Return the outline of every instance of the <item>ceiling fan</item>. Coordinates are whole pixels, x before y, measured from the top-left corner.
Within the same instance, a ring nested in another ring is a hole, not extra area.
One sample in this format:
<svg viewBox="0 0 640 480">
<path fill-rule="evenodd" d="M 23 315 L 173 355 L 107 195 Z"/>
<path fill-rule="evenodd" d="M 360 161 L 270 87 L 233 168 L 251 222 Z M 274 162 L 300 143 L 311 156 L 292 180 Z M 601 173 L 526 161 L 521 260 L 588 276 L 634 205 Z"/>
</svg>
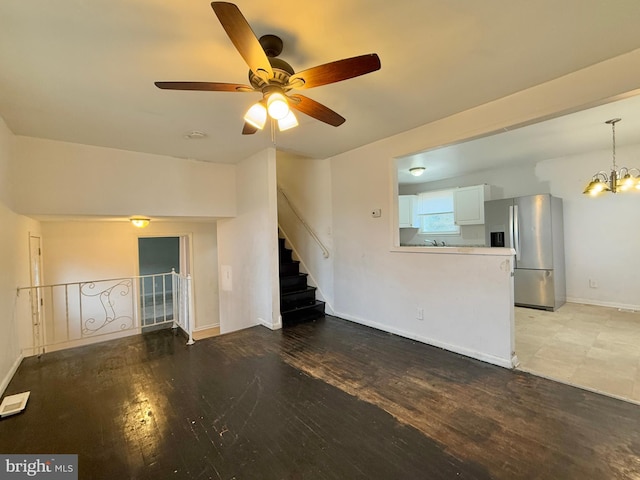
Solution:
<svg viewBox="0 0 640 480">
<path fill-rule="evenodd" d="M 224 2 L 212 2 L 211 6 L 233 44 L 249 67 L 249 85 L 213 82 L 154 82 L 160 89 L 233 92 L 260 92 L 264 97 L 249 109 L 244 118 L 243 134 L 252 134 L 265 126 L 268 116 L 276 121 L 281 131 L 297 126 L 298 122 L 291 108 L 330 125 L 337 127 L 345 122 L 345 118 L 329 108 L 305 96 L 290 92 L 295 89 L 306 89 L 338 82 L 379 70 L 381 66 L 378 55 L 374 53 L 340 60 L 307 69 L 297 74 L 287 62 L 277 57 L 282 51 L 283 41 L 275 35 L 265 35 L 258 39 L 245 18 L 235 4 Z"/>
</svg>

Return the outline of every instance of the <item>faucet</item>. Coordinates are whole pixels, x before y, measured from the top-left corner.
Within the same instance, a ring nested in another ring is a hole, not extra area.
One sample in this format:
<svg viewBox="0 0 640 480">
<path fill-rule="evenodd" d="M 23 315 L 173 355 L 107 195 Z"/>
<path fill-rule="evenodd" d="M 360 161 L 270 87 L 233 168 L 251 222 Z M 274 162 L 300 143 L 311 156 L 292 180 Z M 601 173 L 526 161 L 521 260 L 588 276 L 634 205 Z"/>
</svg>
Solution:
<svg viewBox="0 0 640 480">
<path fill-rule="evenodd" d="M 424 241 L 427 243 L 431 243 L 431 246 L 438 246 L 438 242 L 435 240 L 425 239 Z"/>
</svg>

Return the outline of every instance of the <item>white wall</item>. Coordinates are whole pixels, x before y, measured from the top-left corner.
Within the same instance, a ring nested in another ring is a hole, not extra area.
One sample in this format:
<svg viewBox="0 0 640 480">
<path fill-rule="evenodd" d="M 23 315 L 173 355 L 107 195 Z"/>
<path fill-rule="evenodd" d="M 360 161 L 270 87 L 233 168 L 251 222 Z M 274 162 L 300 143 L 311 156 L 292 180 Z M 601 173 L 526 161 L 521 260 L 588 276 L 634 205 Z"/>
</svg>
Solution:
<svg viewBox="0 0 640 480">
<path fill-rule="evenodd" d="M 0 202 L 9 208 L 13 208 L 12 187 L 12 183 L 10 175 L 11 160 L 14 154 L 15 137 L 6 125 L 1 116 L 0 118 Z"/>
<path fill-rule="evenodd" d="M 343 154 L 331 159 L 334 262 L 334 309 L 339 316 L 439 345 L 502 365 L 510 365 L 510 351 L 513 345 L 513 311 L 512 284 L 506 258 L 485 256 L 391 252 L 395 203 L 394 158 L 498 131 L 505 128 L 581 108 L 633 90 L 640 84 L 640 50 L 638 50 L 504 98 Z M 428 317 L 422 321 L 416 320 L 416 309 L 423 306 Z M 373 219 L 368 212 L 375 208 L 382 208 L 383 218 Z"/>
<path fill-rule="evenodd" d="M 129 216 L 139 214 L 152 216 L 217 217 L 233 216 L 235 212 L 235 166 L 205 162 L 91 146 L 20 136 L 16 138 L 16 160 L 12 174 L 16 185 L 21 185 L 14 192 L 16 211 L 28 215 L 88 215 Z"/>
<path fill-rule="evenodd" d="M 219 263 L 221 272 L 220 289 L 220 326 L 221 334 L 261 324 L 273 329 L 281 327 L 279 300 L 278 243 L 277 236 L 277 198 L 275 149 L 267 149 L 237 164 L 236 188 L 237 206 L 237 217 L 230 219 L 223 219 L 218 222 Z M 230 272 L 230 283 L 225 283 L 226 271 Z"/>
<path fill-rule="evenodd" d="M 157 236 L 190 236 L 192 243 L 192 272 L 195 308 L 195 330 L 219 325 L 218 309 L 217 260 L 217 243 L 216 226 L 214 222 L 173 222 L 153 221 L 146 229 L 137 229 L 128 222 L 82 221 L 48 221 L 42 223 L 43 258 L 45 283 L 52 284 L 125 277 L 138 275 L 138 237 Z"/>
<path fill-rule="evenodd" d="M 391 231 L 393 224 L 391 210 L 393 183 L 388 166 L 390 160 L 367 147 L 335 158 L 332 162 L 334 257 L 334 309 L 337 316 L 415 339 L 506 367 L 512 366 L 512 343 L 513 301 L 510 252 L 506 249 L 500 249 L 501 256 L 430 253 L 422 249 L 422 253 L 392 252 Z M 373 218 L 369 211 L 382 208 L 383 217 Z M 424 310 L 424 320 L 417 319 L 419 309 Z M 362 181 L 363 170 L 368 170 L 366 181 Z"/>
<path fill-rule="evenodd" d="M 545 160 L 537 165 L 536 174 L 541 180 L 549 183 L 551 194 L 563 198 L 565 250 L 567 279 L 567 301 L 636 309 L 640 309 L 640 258 L 637 247 L 640 242 L 640 223 L 638 219 L 640 204 L 640 191 L 614 194 L 603 194 L 597 197 L 582 194 L 584 187 L 593 174 L 610 166 L 611 150 L 605 150 L 569 157 Z M 640 166 L 640 145 L 624 147 L 617 147 L 616 152 L 619 165 Z M 589 288 L 589 279 L 596 280 L 597 288 Z"/>
<path fill-rule="evenodd" d="M 331 189 L 331 165 L 329 160 L 320 160 L 300 157 L 278 151 L 277 156 L 277 175 L 278 185 L 286 194 L 294 208 L 315 233 L 330 253 L 326 259 L 317 243 L 313 242 L 309 233 L 295 214 L 290 204 L 280 194 L 278 198 L 278 221 L 302 262 L 301 269 L 309 274 L 309 283 L 318 287 L 318 297 L 327 302 L 326 311 L 331 312 L 333 301 L 333 245 Z"/>
<path fill-rule="evenodd" d="M 26 217 L 16 214 L 9 208 L 10 200 L 10 182 L 7 174 L 11 160 L 13 135 L 0 117 L 0 268 L 2 272 L 0 276 L 0 333 L 0 390 L 1 396 L 19 363 L 20 357 L 20 345 L 19 330 L 16 320 L 16 295 L 17 287 L 30 284 L 28 237 L 30 232 L 37 234 L 39 230 L 39 223 Z"/>
</svg>

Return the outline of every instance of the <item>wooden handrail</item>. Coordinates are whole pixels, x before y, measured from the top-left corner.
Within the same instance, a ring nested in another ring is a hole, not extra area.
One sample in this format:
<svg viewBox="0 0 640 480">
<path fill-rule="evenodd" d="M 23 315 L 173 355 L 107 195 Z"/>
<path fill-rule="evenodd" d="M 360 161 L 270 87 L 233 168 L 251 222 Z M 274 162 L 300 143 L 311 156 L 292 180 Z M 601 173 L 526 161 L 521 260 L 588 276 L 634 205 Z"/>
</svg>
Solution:
<svg viewBox="0 0 640 480">
<path fill-rule="evenodd" d="M 325 246 L 311 226 L 306 222 L 300 213 L 293 204 L 282 187 L 278 186 L 278 192 L 282 194 L 283 197 L 295 215 L 308 232 L 312 238 L 318 245 L 322 251 L 324 258 L 329 258 L 330 254 L 329 250 Z"/>
</svg>

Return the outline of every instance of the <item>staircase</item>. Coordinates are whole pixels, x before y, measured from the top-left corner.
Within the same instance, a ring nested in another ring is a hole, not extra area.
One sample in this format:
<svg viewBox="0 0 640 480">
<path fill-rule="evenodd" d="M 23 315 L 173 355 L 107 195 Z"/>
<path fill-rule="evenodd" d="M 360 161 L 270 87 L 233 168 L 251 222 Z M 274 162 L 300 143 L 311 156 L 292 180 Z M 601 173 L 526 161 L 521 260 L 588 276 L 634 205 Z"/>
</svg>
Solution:
<svg viewBox="0 0 640 480">
<path fill-rule="evenodd" d="M 292 250 L 285 247 L 285 238 L 279 238 L 280 305 L 283 326 L 297 322 L 311 320 L 324 315 L 324 308 L 325 302 L 316 300 L 315 295 L 317 287 L 309 286 L 307 282 L 307 273 L 300 273 L 299 266 L 300 262 L 292 259 Z"/>
</svg>

